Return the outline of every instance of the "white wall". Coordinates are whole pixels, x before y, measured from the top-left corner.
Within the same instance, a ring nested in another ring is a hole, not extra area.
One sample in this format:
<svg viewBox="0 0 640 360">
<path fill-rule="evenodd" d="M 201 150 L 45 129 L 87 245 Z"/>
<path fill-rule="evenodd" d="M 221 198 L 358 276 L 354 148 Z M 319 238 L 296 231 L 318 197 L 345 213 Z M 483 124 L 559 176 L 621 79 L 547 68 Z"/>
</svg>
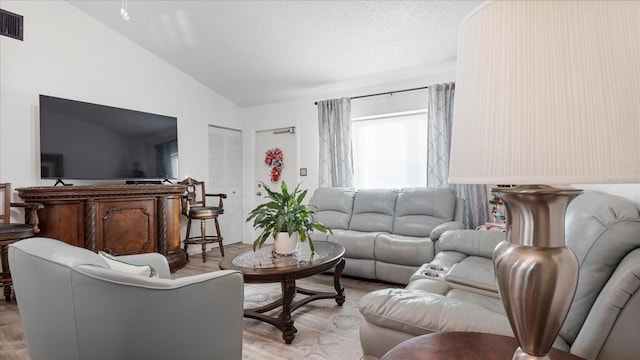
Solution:
<svg viewBox="0 0 640 360">
<path fill-rule="evenodd" d="M 207 128 L 209 124 L 238 129 L 242 127 L 238 117 L 238 107 L 215 92 L 63 1 L 3 1 L 1 8 L 25 16 L 24 42 L 0 35 L 0 182 L 12 182 L 13 188 L 42 185 L 53 185 L 53 181 L 41 181 L 39 173 L 39 125 L 38 95 L 42 94 L 177 117 L 180 158 L 179 177 L 189 176 L 206 179 L 208 175 L 206 164 Z"/>
</svg>

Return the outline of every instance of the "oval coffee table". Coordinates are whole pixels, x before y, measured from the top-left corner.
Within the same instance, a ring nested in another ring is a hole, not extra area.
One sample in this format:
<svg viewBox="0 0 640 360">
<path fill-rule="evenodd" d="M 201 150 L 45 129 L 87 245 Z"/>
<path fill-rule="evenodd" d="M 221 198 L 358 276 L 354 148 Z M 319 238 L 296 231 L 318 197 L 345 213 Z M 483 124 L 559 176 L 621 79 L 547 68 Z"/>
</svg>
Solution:
<svg viewBox="0 0 640 360">
<path fill-rule="evenodd" d="M 344 255 L 345 251 L 344 247 L 337 243 L 322 241 L 315 241 L 315 254 L 312 255 L 307 243 L 299 243 L 299 249 L 292 255 L 278 255 L 273 252 L 273 246 L 262 247 L 255 252 L 251 250 L 239 254 L 232 258 L 224 258 L 218 267 L 224 270 L 237 270 L 243 273 L 245 283 L 268 283 L 281 282 L 282 297 L 271 303 L 257 308 L 244 310 L 244 316 L 269 323 L 283 332 L 282 336 L 286 344 L 290 344 L 293 340 L 297 331 L 291 313 L 298 308 L 312 301 L 320 299 L 334 299 L 340 307 L 345 302 L 344 289 L 340 284 L 340 277 L 345 265 Z M 334 267 L 334 287 L 336 292 L 320 292 L 296 287 L 296 280 L 331 270 Z M 263 314 L 282 306 L 282 312 L 276 317 Z M 297 293 L 307 296 L 295 302 L 292 301 Z"/>
</svg>

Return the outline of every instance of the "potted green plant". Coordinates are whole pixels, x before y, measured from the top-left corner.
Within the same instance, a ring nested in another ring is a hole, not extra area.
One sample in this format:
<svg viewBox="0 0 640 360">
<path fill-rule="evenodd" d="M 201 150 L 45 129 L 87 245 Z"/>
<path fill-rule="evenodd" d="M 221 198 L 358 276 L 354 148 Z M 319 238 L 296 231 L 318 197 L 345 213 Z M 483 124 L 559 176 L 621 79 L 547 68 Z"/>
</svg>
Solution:
<svg viewBox="0 0 640 360">
<path fill-rule="evenodd" d="M 267 194 L 264 198 L 268 200 L 259 205 L 248 214 L 247 222 L 253 221 L 253 228 L 262 231 L 252 244 L 255 252 L 271 235 L 274 239 L 276 252 L 283 254 L 289 254 L 295 251 L 298 239 L 302 242 L 308 241 L 312 253 L 316 253 L 310 235 L 313 230 L 325 233 L 332 233 L 331 229 L 320 223 L 315 221 L 313 217 L 315 210 L 310 206 L 302 204 L 308 190 L 301 190 L 299 183 L 293 191 L 289 192 L 286 182 L 282 180 L 280 192 L 272 190 L 266 184 L 261 183 Z M 292 247 L 287 248 L 279 247 L 280 243 L 287 241 L 291 241 Z"/>
</svg>

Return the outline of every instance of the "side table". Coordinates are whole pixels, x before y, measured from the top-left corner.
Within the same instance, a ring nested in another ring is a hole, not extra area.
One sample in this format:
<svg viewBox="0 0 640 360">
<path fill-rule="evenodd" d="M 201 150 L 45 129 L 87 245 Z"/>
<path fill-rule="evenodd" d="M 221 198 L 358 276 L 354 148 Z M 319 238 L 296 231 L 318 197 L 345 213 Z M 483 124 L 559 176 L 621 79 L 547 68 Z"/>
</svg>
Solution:
<svg viewBox="0 0 640 360">
<path fill-rule="evenodd" d="M 4 297 L 8 303 L 11 299 L 11 289 L 12 281 L 9 267 L 8 256 L 8 245 L 17 241 L 34 236 L 34 229 L 32 225 L 22 224 L 7 223 L 5 224 L 0 224 L 0 256 L 2 272 L 0 274 L 0 284 L 3 288 Z"/>
<path fill-rule="evenodd" d="M 383 356 L 380 360 L 458 360 L 462 359 L 469 360 L 498 360 L 511 359 L 518 346 L 515 338 L 499 335 L 474 332 L 445 332 L 419 336 L 403 342 L 392 349 Z M 548 355 L 552 360 L 579 360 L 583 358 L 552 348 Z"/>
</svg>

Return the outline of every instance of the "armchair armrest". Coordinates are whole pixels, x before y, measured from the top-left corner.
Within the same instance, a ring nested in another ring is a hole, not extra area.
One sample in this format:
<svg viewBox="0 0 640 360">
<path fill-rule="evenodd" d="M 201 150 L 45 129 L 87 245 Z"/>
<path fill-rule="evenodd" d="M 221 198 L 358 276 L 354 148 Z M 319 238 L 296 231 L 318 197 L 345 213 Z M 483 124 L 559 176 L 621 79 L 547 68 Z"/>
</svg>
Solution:
<svg viewBox="0 0 640 360">
<path fill-rule="evenodd" d="M 38 216 L 37 211 L 44 208 L 44 204 L 33 202 L 28 203 L 10 203 L 11 207 L 25 208 L 25 223 L 33 226 L 35 235 L 40 232 L 39 225 L 39 220 Z"/>
<path fill-rule="evenodd" d="M 434 228 L 431 232 L 429 237 L 434 241 L 438 240 L 442 234 L 446 231 L 451 230 L 461 230 L 465 228 L 464 224 L 462 222 L 456 221 L 449 221 L 451 222 L 446 222 L 439 225 Z"/>
<path fill-rule="evenodd" d="M 215 193 L 217 194 L 210 193 L 206 193 L 205 196 L 208 197 L 219 197 L 219 205 L 217 205 L 221 208 L 223 208 L 223 199 L 227 199 L 227 195 L 223 193 Z"/>
<path fill-rule="evenodd" d="M 116 257 L 121 260 L 132 264 L 139 265 L 150 265 L 154 267 L 157 272 L 158 276 L 162 279 L 170 279 L 171 277 L 170 268 L 167 260 L 165 256 L 161 254 L 157 253 L 143 253 L 145 254 L 125 255 Z"/>
</svg>

